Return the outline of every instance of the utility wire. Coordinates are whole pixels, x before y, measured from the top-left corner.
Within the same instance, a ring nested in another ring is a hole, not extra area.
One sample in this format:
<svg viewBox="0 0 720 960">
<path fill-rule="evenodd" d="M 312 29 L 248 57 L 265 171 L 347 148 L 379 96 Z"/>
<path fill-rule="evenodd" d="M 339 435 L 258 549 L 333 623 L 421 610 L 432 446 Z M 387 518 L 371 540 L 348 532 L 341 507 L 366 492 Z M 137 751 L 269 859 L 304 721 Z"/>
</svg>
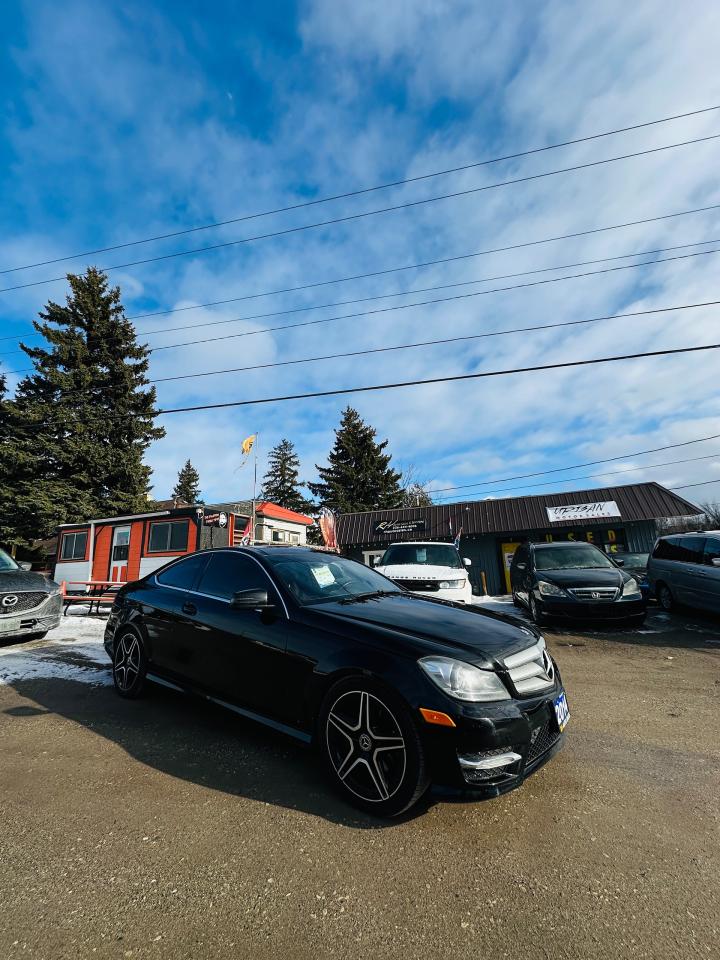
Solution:
<svg viewBox="0 0 720 960">
<path fill-rule="evenodd" d="M 209 371 L 151 379 L 147 382 L 152 384 L 232 373 L 249 371 L 359 356 L 461 342 L 514 334 L 590 324 L 608 320 L 661 313 L 708 306 L 720 305 L 720 300 L 705 303 L 674 307 L 659 308 L 585 319 L 530 326 L 463 336 L 366 349 L 336 354 L 302 358 L 213 371 Z"/>
<path fill-rule="evenodd" d="M 241 400 L 163 409 L 158 410 L 157 416 L 214 409 L 221 409 L 288 401 L 389 390 L 440 383 L 464 381 L 533 372 L 588 366 L 598 364 L 643 358 L 692 353 L 716 349 L 720 349 L 720 343 L 697 346 L 667 349 L 583 360 L 568 361 L 556 363 L 491 371 L 388 383 L 375 385 L 341 388 L 330 390 Z"/>
<path fill-rule="evenodd" d="M 606 137 L 719 110 L 720 104 L 703 108 L 636 124 L 541 147 L 531 148 L 515 153 L 488 159 L 398 180 L 332 195 L 264 211 L 157 235 L 98 248 L 60 257 L 0 270 L 0 275 L 53 264 L 148 243 L 154 242 L 229 225 L 270 215 L 288 212 L 333 201 L 354 197 L 385 189 L 414 183 L 437 177 L 557 149 L 588 142 Z"/>
<path fill-rule="evenodd" d="M 466 254 L 347 277 L 321 281 L 294 287 L 246 295 L 239 297 L 167 310 L 126 316 L 125 320 L 133 320 L 188 311 L 240 301 L 308 289 L 316 287 L 385 275 L 391 273 L 448 263 L 560 240 L 573 238 L 712 210 L 720 209 L 720 204 L 708 206 L 594 229 Z M 651 254 L 716 242 L 718 240 L 709 240 L 606 258 L 574 264 L 539 269 L 469 281 L 467 283 L 491 282 L 495 280 L 544 272 L 576 266 Z M 151 330 L 137 330 L 138 334 L 163 333 L 235 322 L 245 319 L 277 315 L 277 313 L 255 315 L 249 318 L 235 318 L 176 327 Z M 368 299 L 381 299 L 392 296 L 403 296 L 402 292 L 355 300 L 309 306 L 297 309 L 302 310 L 318 309 L 336 305 L 358 303 Z M 43 336 L 39 333 L 29 333 L 24 336 L 0 337 L 0 341 L 22 341 Z M 416 291 L 404 291 L 408 294 Z"/>
<path fill-rule="evenodd" d="M 717 479 L 681 485 L 672 488 L 668 488 L 674 491 L 679 490 L 716 483 L 720 482 L 720 478 L 715 478 Z"/>
<path fill-rule="evenodd" d="M 564 483 L 582 480 L 615 476 L 631 472 L 636 472 L 671 465 L 684 464 L 717 458 L 720 454 L 716 453 L 699 457 L 675 460 L 639 466 L 616 471 L 568 477 L 563 478 L 557 482 Z M 533 489 L 546 486 L 548 481 L 541 481 L 540 483 L 493 489 L 489 491 L 482 491 L 483 497 L 520 490 Z M 442 504 L 463 503 L 451 498 L 438 498 L 433 504 Z M 432 496 L 433 490 L 427 491 Z"/>
<path fill-rule="evenodd" d="M 288 228 L 263 234 L 151 257 L 119 264 L 105 266 L 98 268 L 105 272 L 199 254 L 265 239 L 288 235 L 326 226 L 353 221 L 399 210 L 413 208 L 443 200 L 466 196 L 502 187 L 535 181 L 545 178 L 596 167 L 624 160 L 654 154 L 684 146 L 718 140 L 720 133 L 679 142 L 545 172 L 493 183 L 437 196 L 406 202 L 372 210 Z M 65 276 L 37 280 L 0 289 L 0 293 L 8 292 L 66 280 Z"/>
<path fill-rule="evenodd" d="M 487 331 L 482 333 L 374 348 L 335 354 L 302 358 L 217 370 L 175 375 L 147 380 L 149 384 L 197 378 L 285 366 L 387 352 L 482 339 L 499 336 L 582 325 L 623 318 L 638 317 L 715 306 L 720 306 L 720 299 L 691 304 L 687 304 L 605 315 L 585 319 L 542 324 L 496 331 Z M 33 372 L 36 368 L 26 368 L 22 370 L 5 371 L 6 374 Z"/>
</svg>

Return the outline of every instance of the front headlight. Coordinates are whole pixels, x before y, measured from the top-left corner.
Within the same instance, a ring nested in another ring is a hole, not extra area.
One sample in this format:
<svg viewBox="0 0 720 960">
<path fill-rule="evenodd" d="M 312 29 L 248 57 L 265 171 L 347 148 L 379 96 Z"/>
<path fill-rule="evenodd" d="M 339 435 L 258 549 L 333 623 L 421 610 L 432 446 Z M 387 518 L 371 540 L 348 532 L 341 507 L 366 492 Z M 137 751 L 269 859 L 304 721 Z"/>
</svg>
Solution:
<svg viewBox="0 0 720 960">
<path fill-rule="evenodd" d="M 633 598 L 641 596 L 640 588 L 637 580 L 631 577 L 624 585 L 622 597 Z"/>
<path fill-rule="evenodd" d="M 462 588 L 466 581 L 463 579 L 455 579 L 453 580 L 447 580 L 439 582 L 439 589 L 445 589 Z"/>
<path fill-rule="evenodd" d="M 495 672 L 480 669 L 464 662 L 450 658 L 438 656 L 422 658 L 417 662 L 430 679 L 448 695 L 458 700 L 475 702 L 500 701 L 510 699 L 510 695 Z"/>
<path fill-rule="evenodd" d="M 538 589 L 541 595 L 546 596 L 565 596 L 565 592 L 563 589 L 552 583 L 544 581 L 538 581 Z"/>
</svg>

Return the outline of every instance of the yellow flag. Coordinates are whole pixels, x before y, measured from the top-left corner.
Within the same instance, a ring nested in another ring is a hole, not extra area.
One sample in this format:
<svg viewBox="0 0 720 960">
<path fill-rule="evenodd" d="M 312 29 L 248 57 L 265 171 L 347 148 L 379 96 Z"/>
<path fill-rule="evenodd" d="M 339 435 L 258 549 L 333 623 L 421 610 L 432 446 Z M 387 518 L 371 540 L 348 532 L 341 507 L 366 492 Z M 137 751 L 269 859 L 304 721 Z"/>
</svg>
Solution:
<svg viewBox="0 0 720 960">
<path fill-rule="evenodd" d="M 255 434 L 246 438 L 242 443 L 242 453 L 246 456 L 250 453 L 255 442 L 257 435 Z"/>
</svg>

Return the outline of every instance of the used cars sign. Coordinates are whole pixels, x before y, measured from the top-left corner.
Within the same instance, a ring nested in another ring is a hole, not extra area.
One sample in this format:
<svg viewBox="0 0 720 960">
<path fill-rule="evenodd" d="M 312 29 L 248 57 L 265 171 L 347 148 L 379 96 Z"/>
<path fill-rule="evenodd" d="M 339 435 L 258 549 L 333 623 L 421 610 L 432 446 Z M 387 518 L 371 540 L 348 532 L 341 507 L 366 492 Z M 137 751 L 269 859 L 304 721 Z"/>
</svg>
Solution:
<svg viewBox="0 0 720 960">
<path fill-rule="evenodd" d="M 557 522 L 573 520 L 616 518 L 621 516 L 617 503 L 613 501 L 593 502 L 560 506 L 546 507 L 549 522 Z"/>
</svg>

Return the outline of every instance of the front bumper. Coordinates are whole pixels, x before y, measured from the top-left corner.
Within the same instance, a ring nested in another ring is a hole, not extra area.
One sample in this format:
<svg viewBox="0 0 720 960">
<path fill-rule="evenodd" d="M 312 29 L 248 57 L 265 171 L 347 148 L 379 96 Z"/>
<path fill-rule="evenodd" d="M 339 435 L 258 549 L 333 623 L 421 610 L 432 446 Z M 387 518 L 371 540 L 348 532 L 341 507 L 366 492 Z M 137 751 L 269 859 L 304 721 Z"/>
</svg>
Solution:
<svg viewBox="0 0 720 960">
<path fill-rule="evenodd" d="M 35 607 L 17 614 L 0 614 L 0 641 L 13 639 L 40 633 L 44 633 L 59 626 L 62 609 L 62 598 L 60 594 L 48 594 L 48 598 Z"/>
<path fill-rule="evenodd" d="M 472 603 L 472 588 L 468 581 L 467 586 L 460 588 L 450 588 L 431 591 L 414 590 L 408 587 L 405 587 L 412 593 L 428 598 L 467 604 Z"/>
<path fill-rule="evenodd" d="M 641 597 L 631 600 L 599 601 L 601 602 L 583 601 L 567 598 L 542 596 L 536 591 L 535 598 L 541 612 L 550 617 L 568 619 L 579 621 L 587 620 L 620 621 L 643 617 L 646 611 L 645 599 Z"/>
<path fill-rule="evenodd" d="M 445 794 L 461 794 L 466 797 L 486 798 L 496 796 L 520 786 L 526 779 L 560 750 L 566 735 L 560 731 L 552 702 L 565 692 L 559 679 L 553 690 L 538 697 L 487 704 L 463 704 L 453 715 L 456 727 L 425 725 L 424 740 L 435 788 Z M 498 756 L 504 765 L 494 768 L 492 760 Z M 508 764 L 509 754 L 517 758 Z"/>
</svg>

